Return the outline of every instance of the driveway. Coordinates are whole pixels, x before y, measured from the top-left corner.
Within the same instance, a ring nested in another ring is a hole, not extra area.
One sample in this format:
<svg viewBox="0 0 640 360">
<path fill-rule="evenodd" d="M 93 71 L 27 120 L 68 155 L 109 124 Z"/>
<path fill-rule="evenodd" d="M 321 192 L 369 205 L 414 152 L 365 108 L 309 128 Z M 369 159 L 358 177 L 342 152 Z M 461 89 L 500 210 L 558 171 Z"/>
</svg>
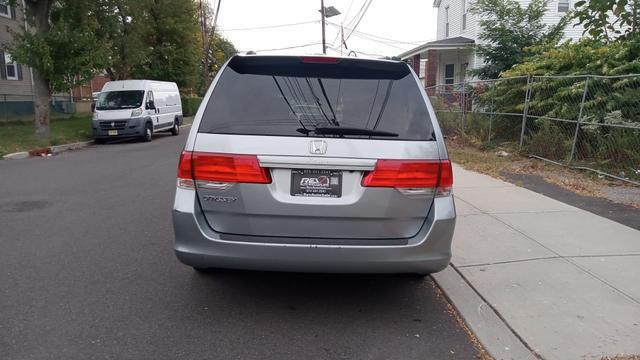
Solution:
<svg viewBox="0 0 640 360">
<path fill-rule="evenodd" d="M 172 227 L 170 215 L 178 156 L 186 137 L 184 132 L 179 137 L 159 136 L 151 143 L 133 142 L 96 146 L 51 157 L 0 162 L 0 354 L 3 359 L 198 359 L 208 358 L 229 359 L 471 359 L 478 353 L 469 338 L 450 313 L 448 305 L 430 278 L 418 279 L 404 276 L 313 275 L 230 271 L 203 275 L 178 263 L 172 252 Z"/>
</svg>

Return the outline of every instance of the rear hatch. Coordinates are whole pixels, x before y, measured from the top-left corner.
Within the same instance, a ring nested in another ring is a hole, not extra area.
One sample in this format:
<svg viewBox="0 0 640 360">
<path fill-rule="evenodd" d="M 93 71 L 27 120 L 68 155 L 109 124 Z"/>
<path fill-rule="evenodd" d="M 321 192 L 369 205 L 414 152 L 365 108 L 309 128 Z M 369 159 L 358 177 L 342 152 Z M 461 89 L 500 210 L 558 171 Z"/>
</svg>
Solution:
<svg viewBox="0 0 640 360">
<path fill-rule="evenodd" d="M 185 154 L 195 180 L 199 202 L 210 227 L 220 233 L 257 236 L 338 239 L 395 239 L 412 237 L 420 230 L 428 214 L 444 165 L 440 160 L 431 120 L 418 83 L 406 63 L 355 59 L 248 56 L 233 58 L 220 76 L 207 103 L 195 140 L 193 153 Z"/>
</svg>

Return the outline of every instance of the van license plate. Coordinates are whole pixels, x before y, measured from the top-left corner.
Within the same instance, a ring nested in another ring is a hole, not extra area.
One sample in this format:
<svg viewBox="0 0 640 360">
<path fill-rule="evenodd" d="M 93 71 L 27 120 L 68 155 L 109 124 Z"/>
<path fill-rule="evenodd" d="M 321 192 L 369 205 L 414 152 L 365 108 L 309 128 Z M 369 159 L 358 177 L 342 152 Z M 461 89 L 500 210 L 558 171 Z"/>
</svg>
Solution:
<svg viewBox="0 0 640 360">
<path fill-rule="evenodd" d="M 118 131 L 116 130 L 108 130 L 108 135 L 111 136 L 118 135 Z"/>
<path fill-rule="evenodd" d="M 339 198 L 342 194 L 342 171 L 334 170 L 308 169 L 292 169 L 291 176 L 291 189 L 290 193 L 292 196 L 311 197 L 320 197 Z"/>
</svg>

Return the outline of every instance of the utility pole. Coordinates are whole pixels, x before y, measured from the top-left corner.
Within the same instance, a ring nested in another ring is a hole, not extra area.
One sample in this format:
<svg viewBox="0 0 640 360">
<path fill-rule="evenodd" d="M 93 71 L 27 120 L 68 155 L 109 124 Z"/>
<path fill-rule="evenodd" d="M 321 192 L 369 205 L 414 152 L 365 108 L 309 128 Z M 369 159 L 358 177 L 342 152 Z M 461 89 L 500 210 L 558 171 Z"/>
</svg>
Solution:
<svg viewBox="0 0 640 360">
<path fill-rule="evenodd" d="M 209 60 L 208 47 L 209 37 L 207 31 L 207 25 L 206 6 L 203 7 L 202 0 L 200 0 L 199 3 L 201 23 L 201 29 L 203 45 L 203 53 L 204 57 L 203 68 L 203 76 L 204 88 L 206 89 L 208 85 L 208 81 L 209 73 L 208 74 L 209 66 Z"/>
<path fill-rule="evenodd" d="M 324 0 L 321 0 L 321 17 L 322 37 L 322 44 L 323 54 L 327 55 L 326 54 L 326 48 L 325 29 L 325 13 Z"/>
<path fill-rule="evenodd" d="M 327 48 L 326 44 L 325 25 L 325 19 L 331 17 L 336 16 L 342 14 L 335 7 L 331 6 L 330 6 L 326 8 L 324 6 L 324 0 L 321 0 L 321 9 L 319 10 L 321 14 L 322 37 L 322 44 L 323 54 L 327 55 L 326 54 L 326 50 Z"/>
</svg>

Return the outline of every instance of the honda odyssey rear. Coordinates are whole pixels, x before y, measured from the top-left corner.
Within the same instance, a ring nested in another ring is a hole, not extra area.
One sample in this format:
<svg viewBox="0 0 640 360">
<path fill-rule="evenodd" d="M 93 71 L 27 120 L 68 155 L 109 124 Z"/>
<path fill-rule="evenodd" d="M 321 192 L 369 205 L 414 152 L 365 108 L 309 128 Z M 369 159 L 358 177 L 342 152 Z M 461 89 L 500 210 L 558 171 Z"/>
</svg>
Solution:
<svg viewBox="0 0 640 360">
<path fill-rule="evenodd" d="M 177 186 L 173 212 L 176 255 L 180 261 L 197 269 L 222 268 L 287 271 L 397 273 L 405 272 L 425 274 L 442 270 L 449 263 L 455 219 L 455 207 L 451 190 L 453 177 L 444 142 L 432 108 L 416 76 L 404 62 L 350 58 L 275 56 L 234 56 L 218 73 L 198 110 L 179 164 Z"/>
</svg>

